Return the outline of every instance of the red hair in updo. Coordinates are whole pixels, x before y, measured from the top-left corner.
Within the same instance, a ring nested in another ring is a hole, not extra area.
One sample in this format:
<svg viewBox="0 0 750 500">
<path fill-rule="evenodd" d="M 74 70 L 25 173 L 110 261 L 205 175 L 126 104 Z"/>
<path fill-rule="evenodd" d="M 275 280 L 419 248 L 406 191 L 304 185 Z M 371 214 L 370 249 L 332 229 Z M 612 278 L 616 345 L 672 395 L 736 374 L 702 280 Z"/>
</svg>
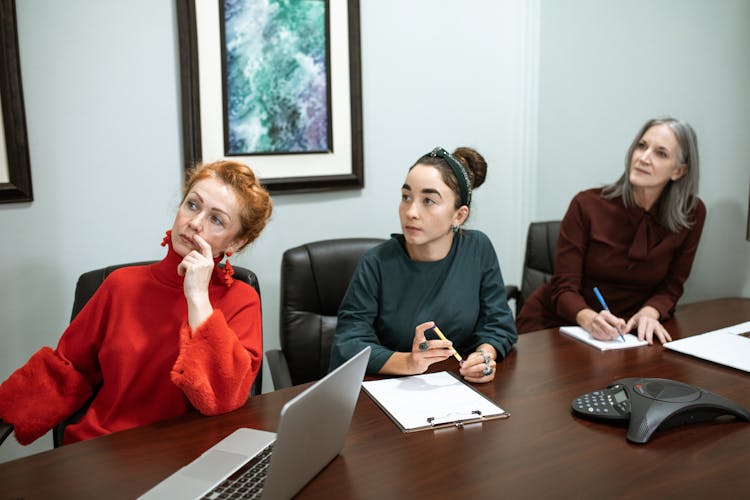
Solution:
<svg viewBox="0 0 750 500">
<path fill-rule="evenodd" d="M 252 170 L 246 165 L 239 162 L 227 160 L 220 160 L 215 162 L 197 166 L 188 172 L 183 193 L 183 200 L 198 181 L 212 177 L 217 178 L 234 189 L 240 203 L 240 217 L 241 229 L 238 238 L 247 240 L 237 251 L 242 249 L 257 238 L 267 223 L 272 213 L 272 201 L 268 192 L 260 183 Z"/>
</svg>

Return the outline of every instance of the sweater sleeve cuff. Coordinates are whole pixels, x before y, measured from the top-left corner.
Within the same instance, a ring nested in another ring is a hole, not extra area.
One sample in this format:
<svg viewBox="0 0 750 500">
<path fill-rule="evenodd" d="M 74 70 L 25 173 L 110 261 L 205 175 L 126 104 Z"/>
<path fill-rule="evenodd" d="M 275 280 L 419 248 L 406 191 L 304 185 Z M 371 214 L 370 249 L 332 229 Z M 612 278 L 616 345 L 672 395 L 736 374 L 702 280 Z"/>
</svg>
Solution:
<svg viewBox="0 0 750 500">
<path fill-rule="evenodd" d="M 27 363 L 13 373 L 0 387 L 0 418 L 6 422 L 13 425 L 16 438 L 21 445 L 30 444 L 81 407 L 91 394 L 91 387 L 84 377 L 74 368 L 70 362 L 60 357 L 49 347 L 44 347 L 32 356 Z"/>
<path fill-rule="evenodd" d="M 572 325 L 576 325 L 576 317 L 578 312 L 589 307 L 583 298 L 579 294 L 572 292 L 565 292 L 558 297 L 556 307 L 558 315 L 567 321 Z"/>
<path fill-rule="evenodd" d="M 510 340 L 499 342 L 501 341 L 492 340 L 487 342 L 494 347 L 497 354 L 496 361 L 500 361 L 504 359 L 512 349 L 515 342 L 515 339 L 512 343 Z"/>
<path fill-rule="evenodd" d="M 215 415 L 234 410 L 246 402 L 261 362 L 253 363 L 248 352 L 228 325 L 221 311 L 215 309 L 211 316 L 192 333 L 189 325 L 185 324 L 180 332 L 180 351 L 171 373 L 171 381 L 183 391 L 193 406 L 205 415 Z"/>
<path fill-rule="evenodd" d="M 671 318 L 674 307 L 673 301 L 665 299 L 660 299 L 659 297 L 655 297 L 648 300 L 643 306 L 650 306 L 657 310 L 660 316 L 658 321 L 663 322 Z"/>
<path fill-rule="evenodd" d="M 371 345 L 372 349 L 368 363 L 367 372 L 369 374 L 378 374 L 386 363 L 395 352 L 380 345 Z"/>
</svg>

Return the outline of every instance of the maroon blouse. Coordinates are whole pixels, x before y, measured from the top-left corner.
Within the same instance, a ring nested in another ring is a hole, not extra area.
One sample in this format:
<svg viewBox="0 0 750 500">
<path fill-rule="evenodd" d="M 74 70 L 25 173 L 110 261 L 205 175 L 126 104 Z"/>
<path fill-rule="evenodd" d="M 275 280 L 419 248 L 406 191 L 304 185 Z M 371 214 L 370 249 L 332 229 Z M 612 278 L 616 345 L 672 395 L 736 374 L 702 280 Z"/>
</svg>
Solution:
<svg viewBox="0 0 750 500">
<path fill-rule="evenodd" d="M 659 311 L 661 322 L 670 317 L 683 290 L 683 283 L 688 278 L 699 242 L 706 216 L 705 206 L 699 198 L 691 214 L 691 227 L 672 233 L 658 222 L 658 202 L 648 211 L 638 207 L 625 207 L 620 197 L 608 200 L 602 197 L 600 189 L 591 189 L 579 193 L 574 197 L 561 224 L 555 259 L 555 272 L 551 281 L 538 289 L 527 299 L 517 318 L 518 333 L 522 333 L 565 325 L 576 325 L 576 314 L 584 308 L 601 309 L 592 289 L 598 287 L 612 313 L 627 320 L 644 306 L 649 305 Z"/>
</svg>

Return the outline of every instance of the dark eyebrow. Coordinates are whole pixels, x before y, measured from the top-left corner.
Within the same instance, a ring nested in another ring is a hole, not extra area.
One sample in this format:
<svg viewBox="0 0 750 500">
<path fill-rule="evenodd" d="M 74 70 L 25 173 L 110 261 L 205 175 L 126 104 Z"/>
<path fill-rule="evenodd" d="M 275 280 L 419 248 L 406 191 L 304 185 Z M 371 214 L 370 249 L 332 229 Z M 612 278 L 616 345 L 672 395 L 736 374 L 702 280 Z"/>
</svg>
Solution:
<svg viewBox="0 0 750 500">
<path fill-rule="evenodd" d="M 434 188 L 424 188 L 426 189 L 422 189 L 421 193 L 426 194 L 434 194 L 438 196 L 442 199 L 442 195 L 439 190 L 438 190 Z M 411 186 L 405 183 L 404 183 L 402 187 L 402 189 L 410 191 L 412 190 Z"/>
<path fill-rule="evenodd" d="M 442 199 L 442 194 L 437 189 L 431 188 L 426 188 L 421 191 L 421 192 L 425 194 L 434 194 L 438 196 Z"/>
<path fill-rule="evenodd" d="M 442 200 L 443 196 L 437 189 L 433 188 L 425 188 L 421 191 L 423 195 L 424 194 L 434 194 L 438 195 Z M 405 183 L 404 184 L 401 188 L 407 190 L 407 191 L 411 191 L 411 186 Z"/>
</svg>

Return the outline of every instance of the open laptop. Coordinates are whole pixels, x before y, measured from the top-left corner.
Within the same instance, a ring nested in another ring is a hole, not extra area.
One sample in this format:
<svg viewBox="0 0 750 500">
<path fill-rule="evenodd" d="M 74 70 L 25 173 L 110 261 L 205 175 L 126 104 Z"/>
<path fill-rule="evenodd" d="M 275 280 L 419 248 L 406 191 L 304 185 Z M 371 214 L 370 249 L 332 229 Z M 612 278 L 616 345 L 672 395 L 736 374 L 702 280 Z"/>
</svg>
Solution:
<svg viewBox="0 0 750 500">
<path fill-rule="evenodd" d="M 143 495 L 142 499 L 237 498 L 287 499 L 292 497 L 341 452 L 362 383 L 371 348 L 367 347 L 358 354 L 285 404 L 281 411 L 279 425 L 276 433 L 253 429 L 240 428 L 212 447 L 195 460 L 158 484 Z M 223 485 L 235 480 L 243 484 L 243 491 Z M 250 490 L 257 496 L 244 496 Z M 253 472 L 254 467 L 261 472 Z"/>
</svg>

